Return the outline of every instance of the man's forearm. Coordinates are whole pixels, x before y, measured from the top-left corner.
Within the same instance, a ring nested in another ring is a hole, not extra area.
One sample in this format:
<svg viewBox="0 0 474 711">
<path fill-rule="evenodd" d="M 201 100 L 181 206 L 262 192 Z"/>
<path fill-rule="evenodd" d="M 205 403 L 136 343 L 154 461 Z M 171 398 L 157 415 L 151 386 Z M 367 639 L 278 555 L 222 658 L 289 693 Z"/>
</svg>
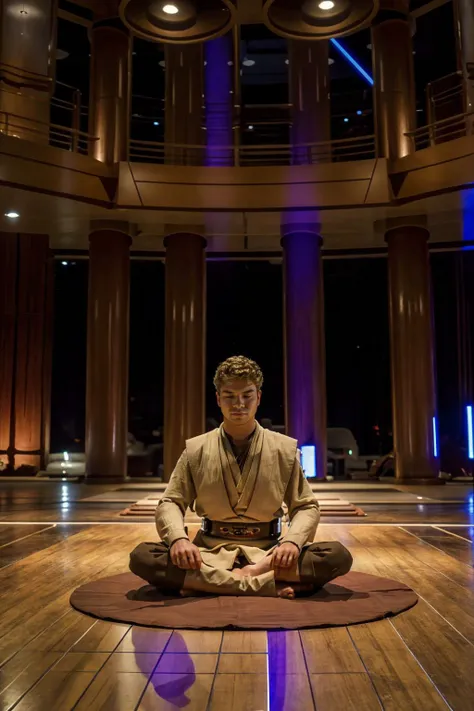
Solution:
<svg viewBox="0 0 474 711">
<path fill-rule="evenodd" d="M 280 543 L 291 542 L 295 543 L 301 550 L 306 543 L 312 543 L 315 535 L 320 518 L 319 508 L 315 506 L 311 506 L 307 508 L 298 510 L 293 516 L 291 520 L 289 529 L 286 535 L 280 539 Z"/>
<path fill-rule="evenodd" d="M 185 529 L 183 513 L 177 504 L 168 500 L 161 500 L 157 507 L 155 517 L 156 527 L 159 535 L 163 542 L 169 546 L 179 539 L 189 539 Z"/>
</svg>

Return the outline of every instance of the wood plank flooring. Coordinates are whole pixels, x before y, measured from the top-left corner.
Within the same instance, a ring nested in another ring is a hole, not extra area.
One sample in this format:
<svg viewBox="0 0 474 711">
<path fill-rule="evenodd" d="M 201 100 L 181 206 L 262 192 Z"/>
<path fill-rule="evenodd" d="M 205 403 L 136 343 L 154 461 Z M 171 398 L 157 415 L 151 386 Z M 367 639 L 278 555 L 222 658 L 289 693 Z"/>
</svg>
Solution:
<svg viewBox="0 0 474 711">
<path fill-rule="evenodd" d="M 62 511 L 55 507 L 57 525 L 34 524 L 16 525 L 3 520 L 0 526 L 0 711 L 169 711 L 176 708 L 192 711 L 337 711 L 474 711 L 474 554 L 472 521 L 461 528 L 448 525 L 400 526 L 368 525 L 363 523 L 321 524 L 316 540 L 340 540 L 353 552 L 355 570 L 396 578 L 414 587 L 421 601 L 409 611 L 391 619 L 344 628 L 292 631 L 175 631 L 143 628 L 94 620 L 69 608 L 69 595 L 77 585 L 127 569 L 129 551 L 140 541 L 157 539 L 153 524 L 61 524 Z"/>
</svg>

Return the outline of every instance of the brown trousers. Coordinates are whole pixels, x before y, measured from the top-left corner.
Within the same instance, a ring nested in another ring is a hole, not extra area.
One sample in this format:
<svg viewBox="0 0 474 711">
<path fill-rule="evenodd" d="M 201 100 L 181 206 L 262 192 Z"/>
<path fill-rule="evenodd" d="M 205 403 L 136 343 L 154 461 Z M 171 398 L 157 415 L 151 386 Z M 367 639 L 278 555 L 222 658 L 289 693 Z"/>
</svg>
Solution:
<svg viewBox="0 0 474 711">
<path fill-rule="evenodd" d="M 298 563 L 299 576 L 302 583 L 312 584 L 315 589 L 320 588 L 332 580 L 349 572 L 353 561 L 351 554 L 340 542 L 319 542 L 305 546 L 300 555 Z M 168 547 L 163 543 L 142 543 L 133 550 L 130 556 L 130 570 L 136 575 L 156 587 L 169 594 L 177 594 L 184 586 L 186 571 L 175 566 L 171 561 Z M 217 584 L 214 590 L 207 588 L 207 592 L 216 594 L 239 594 L 239 592 L 228 589 L 220 589 Z M 268 544 L 268 548 L 274 547 L 275 543 L 272 539 Z M 242 594 L 253 594 L 250 588 L 248 592 Z"/>
</svg>

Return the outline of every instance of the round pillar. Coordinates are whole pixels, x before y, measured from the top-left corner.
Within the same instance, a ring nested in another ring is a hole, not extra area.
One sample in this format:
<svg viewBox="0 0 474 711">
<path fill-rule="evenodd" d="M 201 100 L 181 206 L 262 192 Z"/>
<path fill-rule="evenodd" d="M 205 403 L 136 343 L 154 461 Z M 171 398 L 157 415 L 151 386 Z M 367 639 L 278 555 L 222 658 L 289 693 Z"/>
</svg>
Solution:
<svg viewBox="0 0 474 711">
<path fill-rule="evenodd" d="M 470 0 L 454 0 L 456 27 L 457 51 L 459 68 L 462 70 L 464 87 L 465 112 L 469 113 L 474 111 L 474 3 Z M 470 133 L 474 133 L 474 115 L 467 118 Z"/>
<path fill-rule="evenodd" d="M 233 65 L 238 59 L 238 55 L 234 56 L 234 40 L 238 42 L 238 37 L 230 33 L 205 43 L 205 116 L 206 138 L 206 164 L 214 166 L 230 166 L 234 164 L 234 133 L 233 129 L 234 119 L 234 81 L 236 81 Z"/>
<path fill-rule="evenodd" d="M 408 19 L 408 0 L 382 0 L 381 9 L 372 28 L 372 50 L 374 85 L 374 103 L 377 156 L 394 159 L 410 154 L 413 150 L 413 140 L 404 134 L 411 131 L 416 127 L 416 110 L 411 26 Z"/>
<path fill-rule="evenodd" d="M 419 225 L 389 224 L 386 233 L 388 249 L 389 296 L 394 447 L 397 479 L 411 483 L 438 483 L 437 474 L 438 441 L 436 415 L 434 349 L 428 244 L 429 234 L 426 228 Z"/>
<path fill-rule="evenodd" d="M 203 90 L 203 49 L 201 44 L 181 45 L 165 44 L 166 85 L 165 94 L 165 141 L 166 145 L 165 158 L 166 163 L 177 165 L 202 165 L 202 150 L 195 147 L 203 144 L 202 118 Z M 184 147 L 175 147 L 180 144 Z"/>
<path fill-rule="evenodd" d="M 321 249 L 322 243 L 319 225 L 289 225 L 284 228 L 282 243 L 284 254 L 284 308 L 286 431 L 288 435 L 297 439 L 299 446 L 314 445 L 316 457 L 316 477 L 325 480 L 327 467 L 326 436 L 327 420 L 325 358 L 324 295 Z"/>
<path fill-rule="evenodd" d="M 0 233 L 0 282 L 2 286 L 0 297 L 0 339 L 1 347 L 0 370 L 0 459 L 12 470 L 26 465 L 36 472 L 46 466 L 49 453 L 53 310 L 52 306 L 54 273 L 48 235 Z"/>
<path fill-rule="evenodd" d="M 36 142 L 49 143 L 50 101 L 54 85 L 56 40 L 56 0 L 30 0 L 26 4 L 15 0 L 4 0 L 0 5 L 0 131 L 9 135 Z"/>
<path fill-rule="evenodd" d="M 91 76 L 89 133 L 98 140 L 92 141 L 90 153 L 96 159 L 106 163 L 114 163 L 128 160 L 129 118 L 131 94 L 131 58 L 132 40 L 129 32 L 117 18 L 99 20 L 93 26 L 90 33 L 91 43 Z"/>
<path fill-rule="evenodd" d="M 165 339 L 164 438 L 164 477 L 168 480 L 185 446 L 185 440 L 203 433 L 205 429 L 205 249 L 206 242 L 200 234 L 171 233 L 165 239 L 166 255 Z"/>
<path fill-rule="evenodd" d="M 89 277 L 87 365 L 86 434 L 87 480 L 91 482 L 99 480 L 120 481 L 126 477 L 127 468 L 129 345 L 130 231 L 128 223 L 98 222 L 91 225 L 89 257 Z"/>
<path fill-rule="evenodd" d="M 329 53 L 329 43 L 325 40 L 315 42 L 291 40 L 289 44 L 289 82 L 290 102 L 292 106 L 292 113 L 291 142 L 293 146 L 293 164 L 305 164 L 331 160 L 331 151 L 329 145 L 313 146 L 304 146 L 300 144 L 315 144 L 329 142 L 331 138 L 330 124 Z"/>
</svg>

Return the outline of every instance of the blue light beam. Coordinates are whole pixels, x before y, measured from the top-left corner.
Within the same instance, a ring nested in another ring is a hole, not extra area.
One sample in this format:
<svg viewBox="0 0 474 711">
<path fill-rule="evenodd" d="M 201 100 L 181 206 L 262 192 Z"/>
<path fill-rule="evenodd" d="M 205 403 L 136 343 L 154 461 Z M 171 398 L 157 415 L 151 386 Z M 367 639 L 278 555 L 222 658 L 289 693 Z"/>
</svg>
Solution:
<svg viewBox="0 0 474 711">
<path fill-rule="evenodd" d="M 433 449 L 434 457 L 438 459 L 438 442 L 437 423 L 436 418 L 434 415 L 432 419 L 433 433 Z"/>
<path fill-rule="evenodd" d="M 474 460 L 474 438 L 473 415 L 473 406 L 469 404 L 466 408 L 467 420 L 467 425 L 468 447 L 468 456 L 470 460 Z"/>
<path fill-rule="evenodd" d="M 331 38 L 331 42 L 336 48 L 340 52 L 368 83 L 372 86 L 374 85 L 374 80 L 370 75 L 356 60 L 341 44 L 337 39 Z"/>
</svg>

